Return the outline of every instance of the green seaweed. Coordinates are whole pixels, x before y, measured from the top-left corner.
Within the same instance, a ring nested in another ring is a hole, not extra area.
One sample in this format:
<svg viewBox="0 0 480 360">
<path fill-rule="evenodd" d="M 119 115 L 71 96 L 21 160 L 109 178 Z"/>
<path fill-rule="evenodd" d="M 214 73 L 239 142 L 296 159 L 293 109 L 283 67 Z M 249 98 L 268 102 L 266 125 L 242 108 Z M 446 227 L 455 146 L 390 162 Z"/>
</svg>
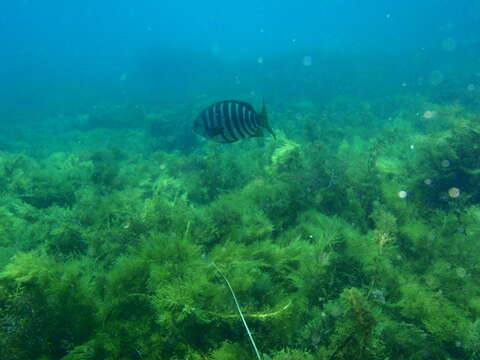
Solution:
<svg viewBox="0 0 480 360">
<path fill-rule="evenodd" d="M 111 116 L 124 110 L 116 108 L 59 137 L 57 144 L 36 138 L 43 150 L 0 153 L 0 346 L 4 357 L 9 360 L 62 359 L 66 360 L 161 359 L 255 359 L 230 291 L 211 263 L 215 264 L 231 285 L 262 359 L 477 359 L 480 355 L 480 313 L 478 257 L 480 253 L 479 166 L 479 138 L 478 115 L 462 105 L 433 103 L 431 99 L 403 96 L 384 99 L 395 110 L 389 123 L 382 122 L 385 104 L 345 98 L 333 99 L 321 112 L 314 103 L 296 102 L 289 105 L 299 113 L 275 113 L 282 127 L 275 142 L 259 138 L 226 146 L 198 143 L 175 152 L 175 145 L 183 142 L 180 130 L 172 129 L 172 140 L 160 145 L 158 133 L 142 132 L 144 109 L 126 109 L 118 124 L 109 124 Z M 420 116 L 427 108 L 435 112 L 435 124 Z M 181 114 L 159 110 L 159 119 Z M 127 126 L 126 121 L 138 115 L 139 126 Z M 94 122 L 110 125 L 95 130 Z M 305 128 L 298 127 L 298 121 L 305 121 Z"/>
</svg>

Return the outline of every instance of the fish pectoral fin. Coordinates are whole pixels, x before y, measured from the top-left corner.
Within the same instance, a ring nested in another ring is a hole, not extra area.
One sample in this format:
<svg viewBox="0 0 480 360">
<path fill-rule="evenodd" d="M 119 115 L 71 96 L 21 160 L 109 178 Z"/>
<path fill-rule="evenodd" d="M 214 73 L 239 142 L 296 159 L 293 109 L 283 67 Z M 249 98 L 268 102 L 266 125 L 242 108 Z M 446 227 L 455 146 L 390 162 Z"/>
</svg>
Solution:
<svg viewBox="0 0 480 360">
<path fill-rule="evenodd" d="M 219 126 L 211 128 L 210 127 L 207 131 L 207 135 L 213 137 L 217 135 L 218 135 L 222 134 L 223 130 L 223 127 Z"/>
</svg>

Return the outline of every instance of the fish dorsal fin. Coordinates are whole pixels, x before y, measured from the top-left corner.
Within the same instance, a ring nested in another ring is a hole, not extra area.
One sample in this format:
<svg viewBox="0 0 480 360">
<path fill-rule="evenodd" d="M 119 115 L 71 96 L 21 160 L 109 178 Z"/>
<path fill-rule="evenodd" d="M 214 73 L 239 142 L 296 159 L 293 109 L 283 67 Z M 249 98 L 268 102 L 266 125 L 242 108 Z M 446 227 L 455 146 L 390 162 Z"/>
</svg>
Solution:
<svg viewBox="0 0 480 360">
<path fill-rule="evenodd" d="M 262 109 L 259 115 L 260 126 L 266 129 L 271 133 L 274 138 L 275 140 L 276 138 L 276 137 L 271 127 L 268 122 L 268 118 L 266 108 L 264 99 L 262 99 Z M 261 136 L 264 134 L 260 135 Z"/>
</svg>

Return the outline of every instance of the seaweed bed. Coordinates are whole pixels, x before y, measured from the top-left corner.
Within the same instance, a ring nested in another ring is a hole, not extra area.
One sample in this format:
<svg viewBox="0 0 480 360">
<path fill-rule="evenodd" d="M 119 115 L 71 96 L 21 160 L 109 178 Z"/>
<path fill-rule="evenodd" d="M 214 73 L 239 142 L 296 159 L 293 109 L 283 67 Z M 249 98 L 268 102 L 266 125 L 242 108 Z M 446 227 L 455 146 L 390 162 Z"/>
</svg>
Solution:
<svg viewBox="0 0 480 360">
<path fill-rule="evenodd" d="M 480 359 L 480 203 L 480 117 L 477 104 L 437 102 L 418 96 L 401 95 L 375 102 L 340 98 L 322 105 L 306 101 L 288 103 L 269 113 L 278 138 L 252 139 L 228 145 L 211 144 L 192 137 L 189 122 L 195 112 L 184 107 L 157 109 L 106 106 L 101 112 L 48 118 L 40 128 L 22 127 L 18 136 L 0 139 L 0 303 L 0 345 L 3 359 L 92 359 L 252 359 L 256 358 L 228 288 L 213 263 L 230 281 L 263 359 Z"/>
</svg>

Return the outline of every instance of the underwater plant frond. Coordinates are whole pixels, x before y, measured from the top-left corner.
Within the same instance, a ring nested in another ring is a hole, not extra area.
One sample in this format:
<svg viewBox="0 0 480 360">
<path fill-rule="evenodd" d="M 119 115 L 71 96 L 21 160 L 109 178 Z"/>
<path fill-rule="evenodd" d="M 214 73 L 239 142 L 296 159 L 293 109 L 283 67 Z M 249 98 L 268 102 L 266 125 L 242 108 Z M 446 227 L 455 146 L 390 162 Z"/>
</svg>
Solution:
<svg viewBox="0 0 480 360">
<path fill-rule="evenodd" d="M 245 313 L 242 315 L 246 318 L 252 318 L 256 319 L 263 320 L 280 315 L 285 311 L 292 305 L 292 301 L 288 300 L 285 304 L 281 306 L 277 309 L 272 311 L 265 312 L 249 313 Z M 224 319 L 230 319 L 237 318 L 238 315 L 232 314 L 226 314 L 214 312 L 208 312 L 211 314 Z"/>
<path fill-rule="evenodd" d="M 246 330 L 249 337 L 251 343 L 254 349 L 256 355 L 259 360 L 261 360 L 261 358 L 258 350 L 254 340 L 247 323 L 242 312 L 234 291 L 225 275 L 224 275 L 216 265 L 216 264 L 212 262 L 212 264 L 215 268 L 216 270 L 221 276 L 225 281 L 231 293 L 236 305 L 238 311 L 244 326 Z"/>
</svg>

